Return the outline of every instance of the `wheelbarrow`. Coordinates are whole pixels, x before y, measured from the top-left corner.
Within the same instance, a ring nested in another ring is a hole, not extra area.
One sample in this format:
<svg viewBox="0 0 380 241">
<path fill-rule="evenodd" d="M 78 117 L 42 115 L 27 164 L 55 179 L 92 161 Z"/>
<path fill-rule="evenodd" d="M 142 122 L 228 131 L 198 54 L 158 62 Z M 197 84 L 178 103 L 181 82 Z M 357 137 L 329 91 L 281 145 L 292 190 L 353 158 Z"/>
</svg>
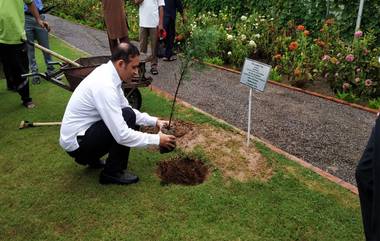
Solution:
<svg viewBox="0 0 380 241">
<path fill-rule="evenodd" d="M 104 63 L 106 63 L 110 60 L 110 56 L 97 56 L 81 58 L 73 61 L 59 54 L 36 43 L 27 40 L 27 43 L 65 62 L 66 63 L 56 62 L 47 63 L 53 65 L 60 65 L 60 69 L 58 69 L 52 73 L 34 73 L 24 74 L 23 77 L 38 76 L 69 91 L 74 91 L 75 89 L 85 77 L 89 75 L 95 68 Z M 145 61 L 140 61 L 138 76 L 134 77 L 131 82 L 127 83 L 123 82 L 122 87 L 125 96 L 128 100 L 131 106 L 136 109 L 140 109 L 142 104 L 142 98 L 141 93 L 138 88 L 149 86 L 152 82 L 152 77 L 145 77 L 146 70 L 145 65 Z M 61 80 L 64 75 L 66 77 L 67 83 Z"/>
</svg>

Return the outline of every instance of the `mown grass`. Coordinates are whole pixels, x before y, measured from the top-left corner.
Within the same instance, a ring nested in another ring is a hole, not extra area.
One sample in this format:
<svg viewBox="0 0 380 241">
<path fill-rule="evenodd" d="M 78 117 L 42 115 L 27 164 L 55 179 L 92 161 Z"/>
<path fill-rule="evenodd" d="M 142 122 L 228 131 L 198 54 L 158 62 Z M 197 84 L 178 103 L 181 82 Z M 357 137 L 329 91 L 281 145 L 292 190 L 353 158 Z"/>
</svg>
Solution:
<svg viewBox="0 0 380 241">
<path fill-rule="evenodd" d="M 98 171 L 79 166 L 58 146 L 59 127 L 43 127 L 18 130 L 18 126 L 21 120 L 25 119 L 33 121 L 60 121 L 71 93 L 47 82 L 31 86 L 31 92 L 37 107 L 31 111 L 22 107 L 17 94 L 5 90 L 5 81 L 0 81 L 0 230 L 0 240 L 261 240 L 363 240 L 362 229 L 358 199 L 355 195 L 259 144 L 255 145 L 270 164 L 274 174 L 268 181 L 254 180 L 244 184 L 224 177 L 215 168 L 204 184 L 196 186 L 162 185 L 155 174 L 156 163 L 173 154 L 162 155 L 156 152 L 136 148 L 131 152 L 129 168 L 142 179 L 138 184 L 129 186 L 103 186 L 98 184 Z M 143 93 L 143 110 L 164 117 L 169 116 L 170 102 L 145 89 L 141 89 Z M 177 117 L 199 123 L 210 123 L 220 127 L 221 131 L 228 131 L 228 127 L 192 110 L 181 108 Z M 52 39 L 52 48 L 66 57 L 74 59 L 83 54 L 68 47 L 56 39 Z M 41 54 L 39 60 L 41 66 Z"/>
</svg>

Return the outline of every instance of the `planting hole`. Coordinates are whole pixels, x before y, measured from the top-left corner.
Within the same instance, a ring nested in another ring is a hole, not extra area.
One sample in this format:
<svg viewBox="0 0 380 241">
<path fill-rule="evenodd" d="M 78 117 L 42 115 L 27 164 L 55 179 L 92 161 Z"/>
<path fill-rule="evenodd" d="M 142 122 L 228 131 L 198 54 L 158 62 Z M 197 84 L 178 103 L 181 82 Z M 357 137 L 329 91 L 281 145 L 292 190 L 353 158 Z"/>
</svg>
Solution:
<svg viewBox="0 0 380 241">
<path fill-rule="evenodd" d="M 175 184 L 190 185 L 197 185 L 203 183 L 207 176 L 209 172 L 208 167 L 200 160 L 194 159 L 190 157 L 185 156 L 177 156 L 171 159 L 159 162 L 156 171 L 157 174 L 163 183 L 167 184 L 171 183 Z"/>
</svg>

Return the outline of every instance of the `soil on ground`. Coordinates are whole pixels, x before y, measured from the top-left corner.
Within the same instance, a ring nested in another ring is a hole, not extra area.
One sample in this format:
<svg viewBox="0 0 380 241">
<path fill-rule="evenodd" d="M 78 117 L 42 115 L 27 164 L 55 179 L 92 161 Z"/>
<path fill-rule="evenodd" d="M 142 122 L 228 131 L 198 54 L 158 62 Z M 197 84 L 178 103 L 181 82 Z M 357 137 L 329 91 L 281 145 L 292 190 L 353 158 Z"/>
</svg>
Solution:
<svg viewBox="0 0 380 241">
<path fill-rule="evenodd" d="M 239 133 L 227 131 L 208 125 L 199 125 L 181 121 L 176 121 L 174 125 L 176 129 L 181 131 L 179 136 L 177 133 L 177 147 L 187 152 L 191 152 L 194 148 L 199 147 L 202 149 L 213 166 L 220 170 L 225 178 L 231 178 L 242 182 L 246 182 L 253 179 L 266 180 L 272 176 L 272 169 L 266 160 L 252 143 L 249 148 L 246 145 L 246 138 Z M 158 164 L 166 168 L 171 159 L 162 161 L 167 164 Z M 178 165 L 174 163 L 174 169 L 178 168 Z M 186 180 L 192 177 L 186 177 L 185 180 Z M 179 175 L 183 175 L 183 173 L 179 173 Z M 178 179 L 178 177 L 174 177 L 174 179 Z"/>
</svg>

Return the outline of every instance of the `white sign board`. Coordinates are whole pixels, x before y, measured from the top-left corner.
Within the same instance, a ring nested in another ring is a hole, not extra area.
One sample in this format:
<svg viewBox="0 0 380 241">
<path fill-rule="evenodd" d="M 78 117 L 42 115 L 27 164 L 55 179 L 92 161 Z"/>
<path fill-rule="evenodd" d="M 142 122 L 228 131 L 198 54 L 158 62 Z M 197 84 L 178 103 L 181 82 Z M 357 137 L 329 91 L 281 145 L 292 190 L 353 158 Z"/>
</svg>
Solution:
<svg viewBox="0 0 380 241">
<path fill-rule="evenodd" d="M 271 68 L 271 66 L 257 61 L 246 58 L 244 64 L 244 65 L 241 76 L 240 83 L 241 83 L 253 89 L 263 92 L 265 88 L 269 75 Z"/>
</svg>

